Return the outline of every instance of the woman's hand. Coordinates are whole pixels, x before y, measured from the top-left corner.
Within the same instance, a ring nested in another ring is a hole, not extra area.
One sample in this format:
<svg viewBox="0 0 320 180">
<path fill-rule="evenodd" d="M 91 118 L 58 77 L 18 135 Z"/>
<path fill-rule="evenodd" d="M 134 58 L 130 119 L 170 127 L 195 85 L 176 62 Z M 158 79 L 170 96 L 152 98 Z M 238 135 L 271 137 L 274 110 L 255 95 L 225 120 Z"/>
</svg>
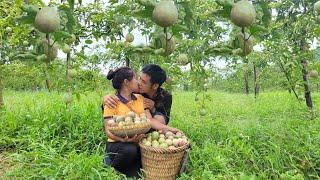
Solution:
<svg viewBox="0 0 320 180">
<path fill-rule="evenodd" d="M 131 142 L 138 143 L 141 139 L 145 137 L 145 134 L 143 134 L 137 135 L 137 134 L 131 138 L 128 137 L 128 136 L 124 138 L 125 142 Z"/>
</svg>

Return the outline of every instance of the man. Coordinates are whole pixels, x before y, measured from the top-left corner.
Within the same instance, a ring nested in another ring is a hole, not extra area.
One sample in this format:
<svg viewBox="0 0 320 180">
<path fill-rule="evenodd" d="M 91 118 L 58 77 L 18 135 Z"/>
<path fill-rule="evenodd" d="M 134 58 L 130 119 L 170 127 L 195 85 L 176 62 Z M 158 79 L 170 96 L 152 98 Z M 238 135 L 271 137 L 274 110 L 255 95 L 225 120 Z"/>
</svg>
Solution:
<svg viewBox="0 0 320 180">
<path fill-rule="evenodd" d="M 153 117 L 154 122 L 152 128 L 154 129 L 166 131 L 177 131 L 177 129 L 167 126 L 170 118 L 170 114 L 172 102 L 172 95 L 167 91 L 160 87 L 166 81 L 167 77 L 166 73 L 160 66 L 153 64 L 149 64 L 143 68 L 139 80 L 139 85 L 140 93 L 145 97 L 144 104 L 145 108 L 150 110 Z M 118 97 L 114 95 L 108 95 L 104 97 L 104 104 L 110 108 L 116 107 L 118 101 L 120 101 Z"/>
</svg>

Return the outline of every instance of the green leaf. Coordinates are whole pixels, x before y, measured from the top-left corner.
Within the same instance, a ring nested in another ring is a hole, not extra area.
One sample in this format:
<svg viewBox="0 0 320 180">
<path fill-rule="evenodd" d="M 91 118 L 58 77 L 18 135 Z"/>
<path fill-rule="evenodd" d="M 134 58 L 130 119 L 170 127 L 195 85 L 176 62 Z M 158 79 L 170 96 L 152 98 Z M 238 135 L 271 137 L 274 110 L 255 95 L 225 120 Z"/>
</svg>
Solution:
<svg viewBox="0 0 320 180">
<path fill-rule="evenodd" d="M 118 3 L 118 0 L 110 0 L 108 1 L 112 4 Z"/>
<path fill-rule="evenodd" d="M 86 42 L 84 43 L 88 44 L 92 44 L 94 42 L 90 39 L 88 39 L 84 41 Z"/>
<path fill-rule="evenodd" d="M 74 2 L 75 4 L 74 0 L 67 0 L 71 9 L 74 9 Z"/>
<path fill-rule="evenodd" d="M 253 25 L 249 27 L 250 33 L 252 35 L 257 37 L 262 33 L 268 33 L 268 29 L 263 26 L 255 24 L 253 24 Z"/>
<path fill-rule="evenodd" d="M 68 30 L 68 31 L 71 35 L 73 32 L 73 28 L 75 24 L 75 19 L 73 13 L 73 11 L 69 8 L 66 6 L 60 6 L 59 9 L 67 15 L 67 21 L 66 26 Z"/>
<path fill-rule="evenodd" d="M 271 8 L 269 8 L 269 6 L 267 2 L 259 2 L 259 4 L 263 11 L 262 21 L 266 27 L 267 26 L 270 24 L 271 20 L 271 16 L 272 16 L 271 12 Z"/>
<path fill-rule="evenodd" d="M 320 47 L 317 47 L 314 51 L 314 58 L 316 61 L 320 61 Z"/>
</svg>

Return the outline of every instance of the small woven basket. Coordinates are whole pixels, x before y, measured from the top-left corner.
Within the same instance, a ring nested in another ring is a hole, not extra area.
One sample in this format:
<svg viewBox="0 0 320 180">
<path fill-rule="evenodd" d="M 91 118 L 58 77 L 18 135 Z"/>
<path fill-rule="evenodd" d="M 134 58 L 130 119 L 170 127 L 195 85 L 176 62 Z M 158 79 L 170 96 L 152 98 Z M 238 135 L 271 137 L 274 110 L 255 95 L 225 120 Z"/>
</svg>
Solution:
<svg viewBox="0 0 320 180">
<path fill-rule="evenodd" d="M 148 132 L 151 128 L 151 124 L 149 123 L 143 123 L 141 124 L 134 124 L 130 126 L 126 126 L 118 127 L 120 126 L 114 127 L 109 127 L 109 131 L 113 134 L 119 137 L 124 137 L 129 136 L 127 137 L 132 137 L 137 134 L 143 134 Z"/>
<path fill-rule="evenodd" d="M 176 179 L 180 169 L 183 157 L 185 152 L 189 147 L 189 143 L 183 146 L 173 149 L 154 148 L 152 147 L 143 145 L 141 141 L 139 144 L 141 150 L 142 166 L 145 177 L 148 180 L 172 180 Z"/>
</svg>

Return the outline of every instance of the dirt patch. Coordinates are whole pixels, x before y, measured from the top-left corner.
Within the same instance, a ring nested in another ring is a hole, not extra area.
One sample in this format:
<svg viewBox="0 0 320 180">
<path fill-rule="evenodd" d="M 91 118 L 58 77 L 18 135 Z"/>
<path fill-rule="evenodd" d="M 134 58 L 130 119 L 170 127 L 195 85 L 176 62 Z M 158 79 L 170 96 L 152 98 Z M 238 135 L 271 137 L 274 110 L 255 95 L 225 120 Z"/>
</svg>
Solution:
<svg viewBox="0 0 320 180">
<path fill-rule="evenodd" d="M 4 155 L 0 154 L 0 179 L 4 178 L 6 173 L 7 172 L 11 170 L 12 166 L 9 161 L 9 158 L 5 157 Z"/>
</svg>

